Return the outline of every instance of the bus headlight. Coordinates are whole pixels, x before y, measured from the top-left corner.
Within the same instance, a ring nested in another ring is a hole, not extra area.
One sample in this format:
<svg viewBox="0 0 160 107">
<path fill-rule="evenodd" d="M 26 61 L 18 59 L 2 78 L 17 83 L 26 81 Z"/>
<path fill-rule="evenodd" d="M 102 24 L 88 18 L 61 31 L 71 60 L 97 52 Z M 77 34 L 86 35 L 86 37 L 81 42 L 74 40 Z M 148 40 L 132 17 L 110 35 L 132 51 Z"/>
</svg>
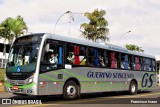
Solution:
<svg viewBox="0 0 160 107">
<path fill-rule="evenodd" d="M 30 77 L 28 80 L 28 84 L 32 83 L 33 81 L 33 77 Z"/>
</svg>

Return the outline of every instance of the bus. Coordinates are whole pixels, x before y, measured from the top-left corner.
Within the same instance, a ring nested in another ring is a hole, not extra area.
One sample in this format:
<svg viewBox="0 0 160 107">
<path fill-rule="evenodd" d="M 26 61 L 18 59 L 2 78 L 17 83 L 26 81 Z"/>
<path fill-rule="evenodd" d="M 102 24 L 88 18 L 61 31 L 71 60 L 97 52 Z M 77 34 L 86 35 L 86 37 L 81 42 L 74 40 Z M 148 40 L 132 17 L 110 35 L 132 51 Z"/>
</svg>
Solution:
<svg viewBox="0 0 160 107">
<path fill-rule="evenodd" d="M 6 68 L 5 83 L 5 91 L 15 94 L 30 95 L 38 96 L 53 95 L 62 95 L 66 99 L 74 99 L 78 97 L 83 93 L 109 92 L 110 91 L 126 91 L 133 95 L 137 93 L 138 90 L 148 90 L 156 87 L 156 66 L 155 57 L 153 56 L 138 52 L 130 51 L 125 48 L 110 44 L 105 44 L 105 45 L 85 40 L 76 39 L 47 33 L 36 33 L 19 37 L 15 40 L 10 50 Z"/>
<path fill-rule="evenodd" d="M 157 65 L 157 85 L 160 86 L 160 68 L 159 70 L 160 66 L 160 60 L 158 60 L 156 61 Z"/>
</svg>

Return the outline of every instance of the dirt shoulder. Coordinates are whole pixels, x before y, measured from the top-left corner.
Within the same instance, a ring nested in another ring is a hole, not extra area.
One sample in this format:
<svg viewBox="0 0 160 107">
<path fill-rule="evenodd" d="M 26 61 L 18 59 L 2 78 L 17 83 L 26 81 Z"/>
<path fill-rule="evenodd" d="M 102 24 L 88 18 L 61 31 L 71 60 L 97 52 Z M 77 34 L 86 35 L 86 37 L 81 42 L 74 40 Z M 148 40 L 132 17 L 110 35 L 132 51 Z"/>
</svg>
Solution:
<svg viewBox="0 0 160 107">
<path fill-rule="evenodd" d="M 2 82 L 0 82 L 0 93 L 3 92 L 4 92 L 4 83 Z"/>
</svg>

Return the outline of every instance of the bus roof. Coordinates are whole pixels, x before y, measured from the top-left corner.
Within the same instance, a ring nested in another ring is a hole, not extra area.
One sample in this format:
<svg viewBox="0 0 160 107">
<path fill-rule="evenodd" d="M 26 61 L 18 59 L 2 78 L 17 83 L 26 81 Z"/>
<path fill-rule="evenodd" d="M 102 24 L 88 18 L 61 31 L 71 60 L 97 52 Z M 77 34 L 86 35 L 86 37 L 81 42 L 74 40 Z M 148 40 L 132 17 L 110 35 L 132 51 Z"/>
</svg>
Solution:
<svg viewBox="0 0 160 107">
<path fill-rule="evenodd" d="M 102 44 L 94 42 L 87 40 L 73 38 L 64 36 L 58 35 L 47 33 L 36 33 L 34 34 L 30 34 L 33 35 L 40 34 L 44 34 L 43 38 L 50 39 L 48 38 L 53 39 L 63 41 L 69 42 L 82 45 L 85 45 L 98 48 L 104 49 L 111 50 L 124 53 L 131 54 L 139 56 L 141 56 L 155 59 L 155 57 L 151 55 L 149 55 L 142 53 L 128 50 L 125 48 L 115 45 L 107 43 L 108 44 Z"/>
</svg>

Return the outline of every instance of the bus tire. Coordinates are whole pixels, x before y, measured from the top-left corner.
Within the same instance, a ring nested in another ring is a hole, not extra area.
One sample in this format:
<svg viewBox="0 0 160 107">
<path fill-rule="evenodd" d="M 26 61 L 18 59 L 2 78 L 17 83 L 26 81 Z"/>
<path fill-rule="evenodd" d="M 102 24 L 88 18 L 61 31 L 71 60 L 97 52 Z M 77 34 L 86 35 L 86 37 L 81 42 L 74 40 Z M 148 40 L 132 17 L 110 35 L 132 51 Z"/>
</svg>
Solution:
<svg viewBox="0 0 160 107">
<path fill-rule="evenodd" d="M 63 91 L 63 98 L 66 99 L 70 100 L 74 99 L 78 97 L 78 85 L 73 81 L 68 81 L 65 85 Z"/>
<path fill-rule="evenodd" d="M 133 81 L 131 81 L 129 87 L 129 94 L 133 95 L 137 94 L 137 84 Z"/>
</svg>

